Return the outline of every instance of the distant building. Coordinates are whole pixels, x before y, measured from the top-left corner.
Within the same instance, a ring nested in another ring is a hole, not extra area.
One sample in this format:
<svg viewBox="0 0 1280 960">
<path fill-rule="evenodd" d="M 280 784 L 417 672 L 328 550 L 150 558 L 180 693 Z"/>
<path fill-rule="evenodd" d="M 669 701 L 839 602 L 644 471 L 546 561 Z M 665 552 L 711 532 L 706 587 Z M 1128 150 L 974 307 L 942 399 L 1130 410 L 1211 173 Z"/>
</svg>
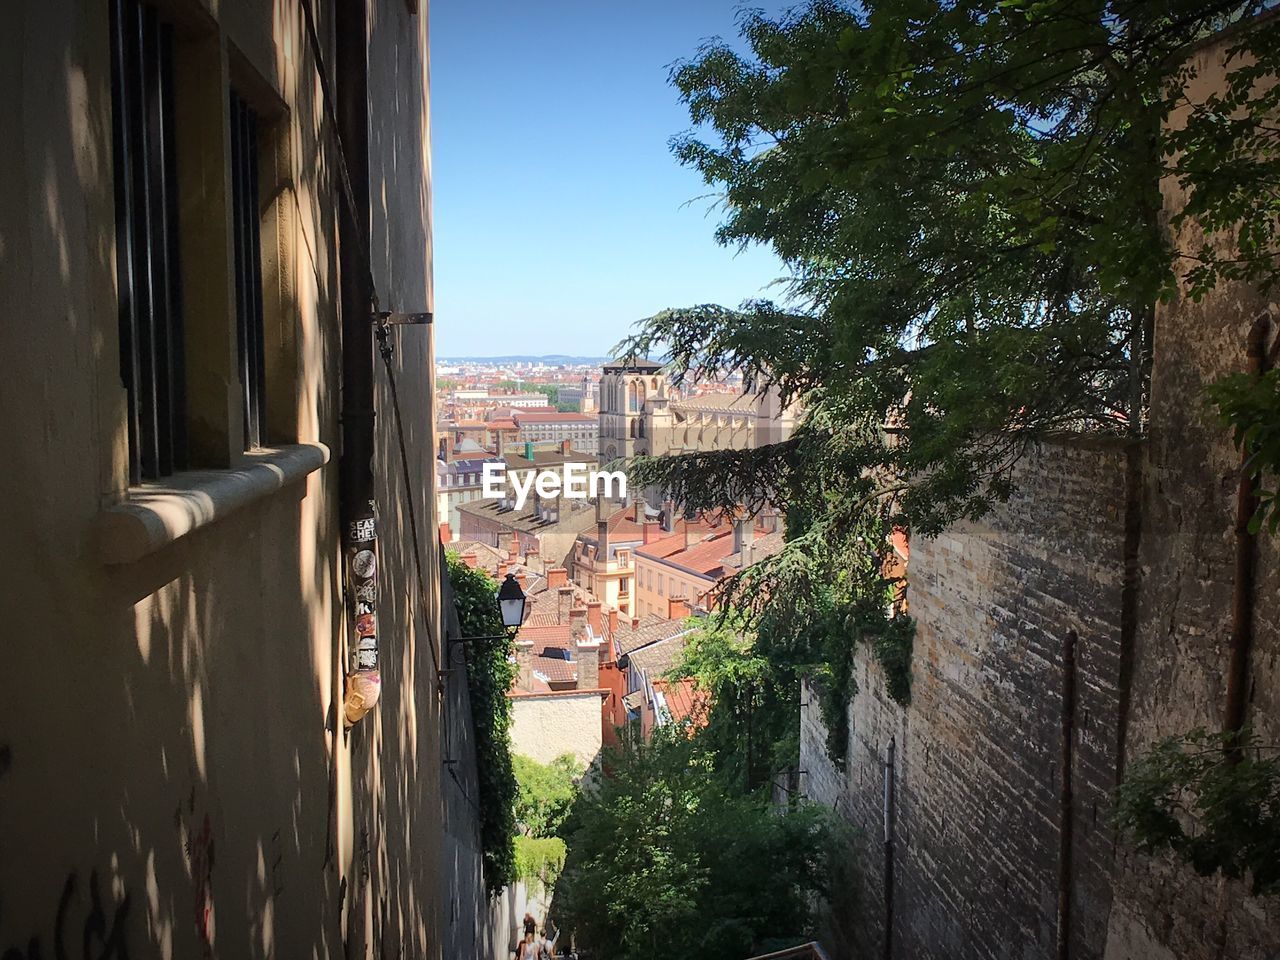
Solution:
<svg viewBox="0 0 1280 960">
<path fill-rule="evenodd" d="M 794 431 L 797 405 L 783 406 L 775 389 L 733 390 L 722 384 L 687 397 L 681 397 L 670 387 L 659 363 L 645 359 L 627 359 L 605 365 L 600 383 L 598 443 L 602 463 L 643 455 L 658 456 L 699 451 L 755 448 L 786 440 Z M 659 491 L 645 491 L 642 495 L 656 505 Z"/>
<path fill-rule="evenodd" d="M 626 508 L 619 508 L 611 501 L 602 498 L 596 503 L 595 524 L 584 529 L 577 537 L 572 556 L 571 566 L 574 582 L 623 616 L 629 618 L 634 614 L 633 593 L 634 571 L 632 551 L 643 542 L 644 506 L 640 500 Z"/>
<path fill-rule="evenodd" d="M 721 581 L 754 562 L 779 551 L 784 543 L 776 518 L 762 517 L 755 520 L 743 519 L 717 526 L 693 523 L 685 524 L 681 530 L 658 537 L 652 535 L 634 551 L 635 577 L 635 614 L 642 617 L 650 615 L 673 617 L 672 609 L 683 609 L 685 604 L 694 609 L 712 609 L 715 605 L 714 589 Z"/>
<path fill-rule="evenodd" d="M 473 441 L 468 440 L 452 454 L 436 460 L 438 514 L 442 523 L 447 523 L 453 538 L 461 537 L 461 517 L 458 509 L 462 504 L 473 502 L 481 497 L 483 469 L 486 463 L 505 464 L 503 458 L 479 449 Z"/>
<path fill-rule="evenodd" d="M 574 450 L 596 453 L 598 449 L 598 417 L 577 413 L 545 412 L 522 412 L 516 411 L 514 418 L 518 428 L 517 440 L 536 443 L 560 443 L 566 440 Z"/>
<path fill-rule="evenodd" d="M 519 477 L 523 485 L 531 472 L 559 468 L 566 463 L 584 463 L 589 471 L 597 463 L 592 455 L 562 450 L 546 451 L 533 449 L 533 443 L 525 443 L 523 456 L 509 453 L 505 457 L 507 482 L 500 498 L 482 498 L 458 505 L 460 538 L 504 546 L 512 542 L 513 537 L 518 541 L 517 558 L 524 558 L 531 552 L 537 555 L 541 564 L 548 566 L 563 565 L 569 561 L 577 535 L 594 524 L 595 509 L 589 500 L 560 497 L 541 498 L 532 490 L 522 508 L 515 509 L 516 498 L 512 481 Z"/>
<path fill-rule="evenodd" d="M 668 399 L 666 381 L 661 372 L 661 364 L 647 359 L 626 359 L 605 365 L 599 387 L 600 401 L 598 419 L 599 447 L 601 463 L 650 452 L 646 419 L 660 409 L 664 409 Z"/>
</svg>

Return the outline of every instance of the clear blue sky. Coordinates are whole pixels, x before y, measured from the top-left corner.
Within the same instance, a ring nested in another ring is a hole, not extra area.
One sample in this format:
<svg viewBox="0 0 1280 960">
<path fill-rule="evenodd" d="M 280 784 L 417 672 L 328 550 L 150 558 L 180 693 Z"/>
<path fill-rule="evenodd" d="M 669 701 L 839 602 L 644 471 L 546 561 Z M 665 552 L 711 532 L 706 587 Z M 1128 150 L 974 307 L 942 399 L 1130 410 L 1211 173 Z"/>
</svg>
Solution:
<svg viewBox="0 0 1280 960">
<path fill-rule="evenodd" d="M 438 356 L 560 353 L 602 356 L 636 321 L 665 307 L 715 301 L 731 305 L 761 293 L 783 270 L 771 253 L 760 248 L 741 253 L 718 246 L 712 237 L 717 218 L 699 175 L 676 164 L 667 141 L 691 124 L 667 78 L 670 63 L 695 52 L 700 41 L 716 35 L 736 41 L 735 3 L 730 0 L 437 0 L 430 5 L 431 27 L 436 346 Z M 792 4 L 776 1 L 757 5 L 776 11 Z"/>
</svg>

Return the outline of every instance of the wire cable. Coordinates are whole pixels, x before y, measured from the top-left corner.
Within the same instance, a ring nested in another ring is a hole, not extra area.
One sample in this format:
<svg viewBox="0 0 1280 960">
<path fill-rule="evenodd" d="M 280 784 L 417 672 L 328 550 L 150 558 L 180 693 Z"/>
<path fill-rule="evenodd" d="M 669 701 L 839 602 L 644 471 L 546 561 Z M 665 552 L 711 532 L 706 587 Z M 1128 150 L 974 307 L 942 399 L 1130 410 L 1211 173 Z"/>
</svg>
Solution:
<svg viewBox="0 0 1280 960">
<path fill-rule="evenodd" d="M 414 501 L 413 487 L 394 370 L 392 362 L 393 349 L 389 341 L 389 325 L 384 322 L 379 322 L 375 331 L 379 346 L 379 351 L 387 376 L 405 489 L 405 506 L 409 524 L 416 576 L 420 599 L 425 613 L 429 608 Z M 426 620 L 430 651 L 439 689 L 443 689 L 445 674 L 441 668 L 436 647 L 436 639 L 429 620 Z"/>
</svg>

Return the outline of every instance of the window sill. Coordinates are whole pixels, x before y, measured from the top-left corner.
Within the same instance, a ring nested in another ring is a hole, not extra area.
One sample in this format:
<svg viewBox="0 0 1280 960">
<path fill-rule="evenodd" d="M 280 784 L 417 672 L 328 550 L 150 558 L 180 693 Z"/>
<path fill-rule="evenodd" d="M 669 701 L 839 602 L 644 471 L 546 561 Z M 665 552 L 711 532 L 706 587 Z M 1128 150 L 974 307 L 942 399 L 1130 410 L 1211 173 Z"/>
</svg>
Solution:
<svg viewBox="0 0 1280 960">
<path fill-rule="evenodd" d="M 125 502 L 101 510 L 94 523 L 93 538 L 98 558 L 106 565 L 130 564 L 198 530 L 309 475 L 330 461 L 330 449 L 319 442 L 260 449 L 246 454 L 244 462 L 234 468 L 183 472 L 159 482 L 149 482 L 130 487 Z"/>
</svg>

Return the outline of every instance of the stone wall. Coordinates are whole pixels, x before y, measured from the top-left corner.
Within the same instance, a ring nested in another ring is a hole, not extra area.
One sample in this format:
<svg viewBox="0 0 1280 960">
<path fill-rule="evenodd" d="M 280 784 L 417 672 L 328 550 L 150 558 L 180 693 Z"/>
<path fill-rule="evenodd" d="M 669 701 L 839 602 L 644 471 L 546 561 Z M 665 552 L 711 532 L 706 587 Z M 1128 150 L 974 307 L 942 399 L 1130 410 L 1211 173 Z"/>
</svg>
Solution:
<svg viewBox="0 0 1280 960">
<path fill-rule="evenodd" d="M 1204 396 L 1205 385 L 1244 366 L 1247 331 L 1259 315 L 1269 315 L 1268 343 L 1275 341 L 1277 305 L 1250 288 L 1228 284 L 1197 303 L 1179 296 L 1157 309 L 1149 434 L 1141 449 L 1059 442 L 1038 448 L 1019 468 L 1017 494 L 978 524 L 960 523 L 939 538 L 912 542 L 909 600 L 918 624 L 912 679 L 914 700 L 906 711 L 888 701 L 877 666 L 860 650 L 855 667 L 859 688 L 849 711 L 850 747 L 844 770 L 827 759 L 814 691 L 806 691 L 801 724 L 804 791 L 862 829 L 864 841 L 856 862 L 858 905 L 832 917 L 830 939 L 845 957 L 882 949 L 885 932 L 884 857 L 881 840 L 884 761 L 891 738 L 897 746 L 893 955 L 954 960 L 1054 956 L 1058 931 L 1062 642 L 1070 630 L 1077 636 L 1069 939 L 1070 957 L 1115 960 L 1273 960 L 1280 955 L 1280 897 L 1250 898 L 1245 882 L 1202 877 L 1170 856 L 1141 855 L 1110 826 L 1109 795 L 1122 771 L 1161 737 L 1222 725 L 1234 568 L 1234 518 L 1239 456 Z M 1280 741 L 1280 564 L 1274 537 L 1258 537 L 1247 721 L 1268 742 Z M 1187 96 L 1194 101 L 1222 83 L 1227 36 L 1194 50 Z M 1176 183 L 1162 184 L 1167 213 L 1185 202 Z M 1128 459 L 1137 469 L 1132 498 L 1124 495 Z M 1128 562 L 1134 603 L 1121 602 Z M 1193 250 L 1201 238 L 1186 232 L 1176 242 Z"/>
<path fill-rule="evenodd" d="M 912 543 L 910 604 L 917 621 L 911 707 L 906 712 L 888 700 L 878 665 L 861 653 L 855 666 L 858 689 L 850 710 L 850 744 L 844 772 L 829 761 L 814 689 L 803 698 L 801 767 L 805 792 L 831 805 L 864 832 L 857 916 L 833 925 L 832 939 L 857 953 L 882 948 L 884 931 L 882 818 L 885 762 L 890 739 L 895 743 L 894 954 L 922 958 L 1047 956 L 1055 947 L 1058 888 L 1059 767 L 1063 642 L 1071 631 L 1076 635 L 1078 748 L 1073 771 L 1075 784 L 1074 957 L 1101 957 L 1109 889 L 1110 840 L 1106 832 L 1107 793 L 1113 785 L 1120 591 L 1123 571 L 1125 450 L 1120 446 L 1066 442 L 1033 448 L 1018 467 L 1018 494 L 979 523 L 963 523 L 935 539 Z"/>
<path fill-rule="evenodd" d="M 1235 508 L 1239 455 L 1204 397 L 1203 387 L 1221 376 L 1244 369 L 1246 336 L 1256 316 L 1270 314 L 1269 343 L 1276 335 L 1276 302 L 1236 283 L 1216 290 L 1197 303 L 1179 296 L 1157 310 L 1149 450 L 1143 505 L 1140 607 L 1135 639 L 1132 708 L 1129 721 L 1127 762 L 1147 749 L 1155 739 L 1198 727 L 1220 728 L 1225 697 L 1232 592 Z M 1272 960 L 1280 955 L 1280 897 L 1250 898 L 1244 883 L 1201 877 L 1170 858 L 1149 858 L 1123 844 L 1118 852 L 1115 904 L 1110 919 L 1109 960 L 1136 958 Z M 1258 536 L 1253 612 L 1253 646 L 1246 722 L 1267 742 L 1280 742 L 1280 565 L 1275 536 Z M 1187 97 L 1196 102 L 1221 83 L 1228 38 L 1201 47 L 1190 60 L 1195 75 L 1188 84 Z M 1166 210 L 1179 209 L 1185 200 L 1176 183 L 1162 185 Z M 1182 248 L 1197 249 L 1201 237 L 1187 229 L 1177 240 Z"/>
</svg>

